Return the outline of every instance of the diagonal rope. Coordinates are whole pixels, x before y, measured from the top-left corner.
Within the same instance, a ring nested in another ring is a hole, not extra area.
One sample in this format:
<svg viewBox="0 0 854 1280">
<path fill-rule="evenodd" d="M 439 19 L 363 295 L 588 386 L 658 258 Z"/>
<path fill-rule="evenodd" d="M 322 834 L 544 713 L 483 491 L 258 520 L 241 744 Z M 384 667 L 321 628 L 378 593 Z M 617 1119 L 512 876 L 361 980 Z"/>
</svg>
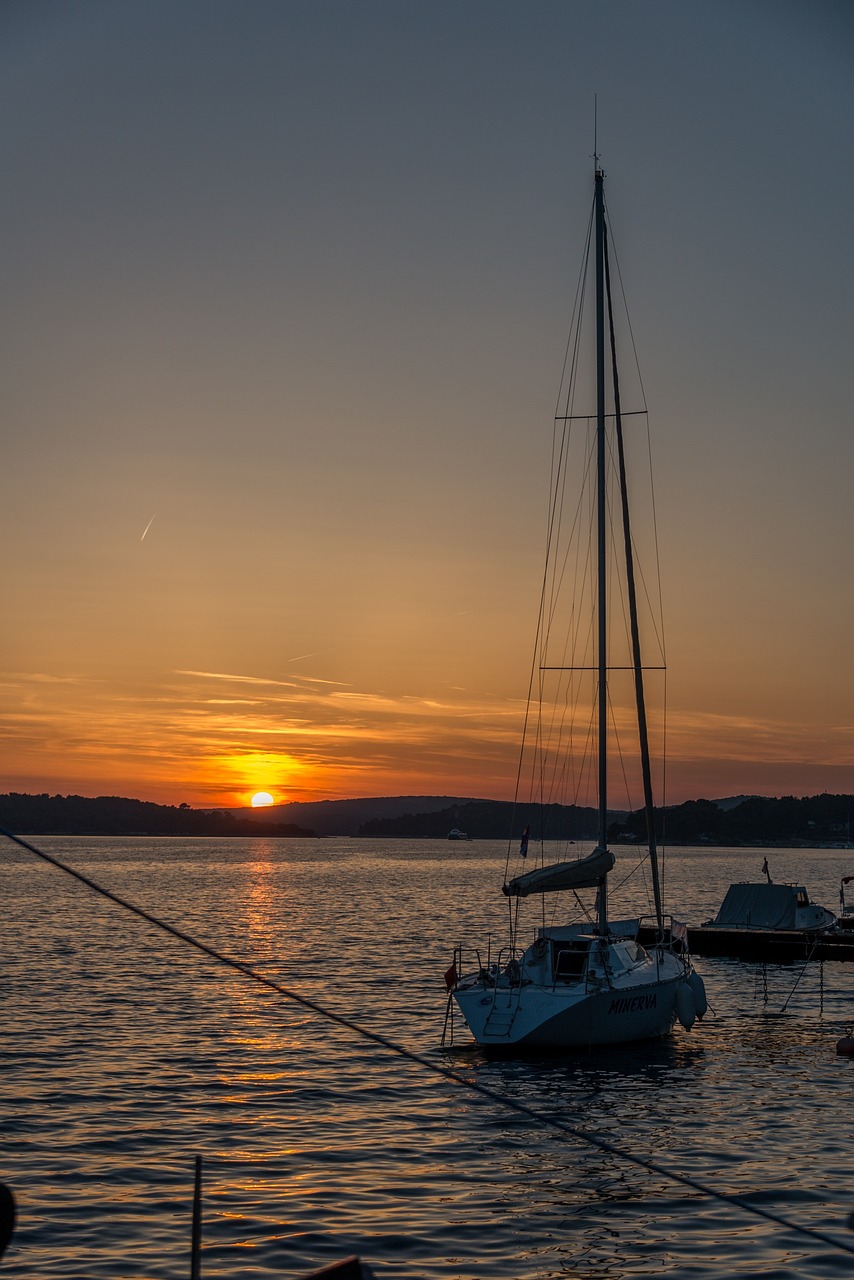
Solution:
<svg viewBox="0 0 854 1280">
<path fill-rule="evenodd" d="M 450 1068 L 441 1066 L 376 1032 L 372 1031 L 267 977 L 248 965 L 225 954 L 109 890 L 70 866 L 0 826 L 0 834 L 47 863 L 75 879 L 109 901 L 221 964 L 234 970 L 331 1022 L 419 1066 L 491 1101 L 572 1138 L 722 1203 L 806 1237 L 854 1255 L 854 1246 L 818 1229 L 797 1224 L 772 1211 L 753 1204 L 740 1196 L 721 1193 L 689 1176 L 668 1168 L 651 1159 L 635 1155 L 594 1134 L 507 1097 L 490 1087 L 468 1078 Z"/>
</svg>

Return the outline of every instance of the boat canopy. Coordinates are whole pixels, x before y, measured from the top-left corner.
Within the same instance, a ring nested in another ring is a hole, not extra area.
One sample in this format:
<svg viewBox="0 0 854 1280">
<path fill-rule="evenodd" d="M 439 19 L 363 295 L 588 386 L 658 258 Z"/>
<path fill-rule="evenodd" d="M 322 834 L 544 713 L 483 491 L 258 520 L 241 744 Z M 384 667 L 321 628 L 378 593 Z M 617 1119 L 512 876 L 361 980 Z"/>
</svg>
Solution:
<svg viewBox="0 0 854 1280">
<path fill-rule="evenodd" d="M 713 923 L 718 926 L 747 927 L 766 929 L 796 929 L 796 912 L 798 907 L 808 901 L 805 889 L 801 886 L 760 882 L 756 883 L 737 883 L 730 886 Z"/>
<path fill-rule="evenodd" d="M 614 857 L 610 850 L 598 848 L 587 857 L 572 861 L 553 864 L 535 870 L 515 878 L 503 886 L 505 896 L 527 896 L 533 893 L 554 892 L 598 886 L 614 865 Z"/>
</svg>

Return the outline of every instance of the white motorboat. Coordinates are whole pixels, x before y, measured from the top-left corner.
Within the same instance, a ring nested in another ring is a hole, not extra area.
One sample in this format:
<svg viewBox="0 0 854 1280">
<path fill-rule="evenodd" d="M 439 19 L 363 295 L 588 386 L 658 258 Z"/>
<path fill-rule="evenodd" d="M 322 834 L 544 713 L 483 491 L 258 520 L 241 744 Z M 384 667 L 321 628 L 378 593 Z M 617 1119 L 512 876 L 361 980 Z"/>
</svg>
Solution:
<svg viewBox="0 0 854 1280">
<path fill-rule="evenodd" d="M 820 932 L 832 927 L 838 922 L 833 912 L 811 901 L 804 885 L 768 882 L 741 882 L 730 885 L 717 915 L 703 924 L 703 929 L 793 930 L 808 933 Z"/>
</svg>

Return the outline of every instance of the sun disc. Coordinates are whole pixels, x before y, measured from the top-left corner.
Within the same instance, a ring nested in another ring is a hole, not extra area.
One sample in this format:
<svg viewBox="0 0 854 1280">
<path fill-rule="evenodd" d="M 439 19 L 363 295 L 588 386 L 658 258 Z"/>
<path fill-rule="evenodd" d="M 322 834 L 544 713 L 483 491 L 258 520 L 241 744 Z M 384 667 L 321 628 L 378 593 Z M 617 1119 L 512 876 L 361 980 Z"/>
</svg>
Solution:
<svg viewBox="0 0 854 1280">
<path fill-rule="evenodd" d="M 252 796 L 251 801 L 252 807 L 266 807 L 275 803 L 274 798 L 269 792 L 258 792 Z"/>
</svg>

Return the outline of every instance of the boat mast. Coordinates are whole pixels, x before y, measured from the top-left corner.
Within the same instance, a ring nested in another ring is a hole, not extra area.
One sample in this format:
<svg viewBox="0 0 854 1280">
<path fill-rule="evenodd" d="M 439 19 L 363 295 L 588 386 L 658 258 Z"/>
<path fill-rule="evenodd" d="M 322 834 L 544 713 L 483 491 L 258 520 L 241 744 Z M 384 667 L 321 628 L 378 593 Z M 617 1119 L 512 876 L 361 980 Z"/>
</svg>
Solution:
<svg viewBox="0 0 854 1280">
<path fill-rule="evenodd" d="M 663 912 L 655 829 L 655 817 L 648 730 L 645 701 L 642 659 L 629 508 L 620 394 L 611 288 L 607 228 L 604 237 L 604 270 L 611 357 L 615 428 L 618 455 L 628 599 L 642 776 L 652 883 L 658 932 L 663 937 Z"/>
<path fill-rule="evenodd" d="M 606 570 L 606 448 L 605 425 L 605 352 L 604 261 L 604 212 L 603 171 L 597 164 L 595 175 L 594 212 L 595 216 L 596 366 L 597 388 L 597 503 L 598 617 L 598 763 L 599 785 L 598 846 L 603 851 L 607 846 L 607 693 Z M 598 927 L 601 936 L 607 932 L 607 880 L 603 877 L 597 896 Z"/>
</svg>

